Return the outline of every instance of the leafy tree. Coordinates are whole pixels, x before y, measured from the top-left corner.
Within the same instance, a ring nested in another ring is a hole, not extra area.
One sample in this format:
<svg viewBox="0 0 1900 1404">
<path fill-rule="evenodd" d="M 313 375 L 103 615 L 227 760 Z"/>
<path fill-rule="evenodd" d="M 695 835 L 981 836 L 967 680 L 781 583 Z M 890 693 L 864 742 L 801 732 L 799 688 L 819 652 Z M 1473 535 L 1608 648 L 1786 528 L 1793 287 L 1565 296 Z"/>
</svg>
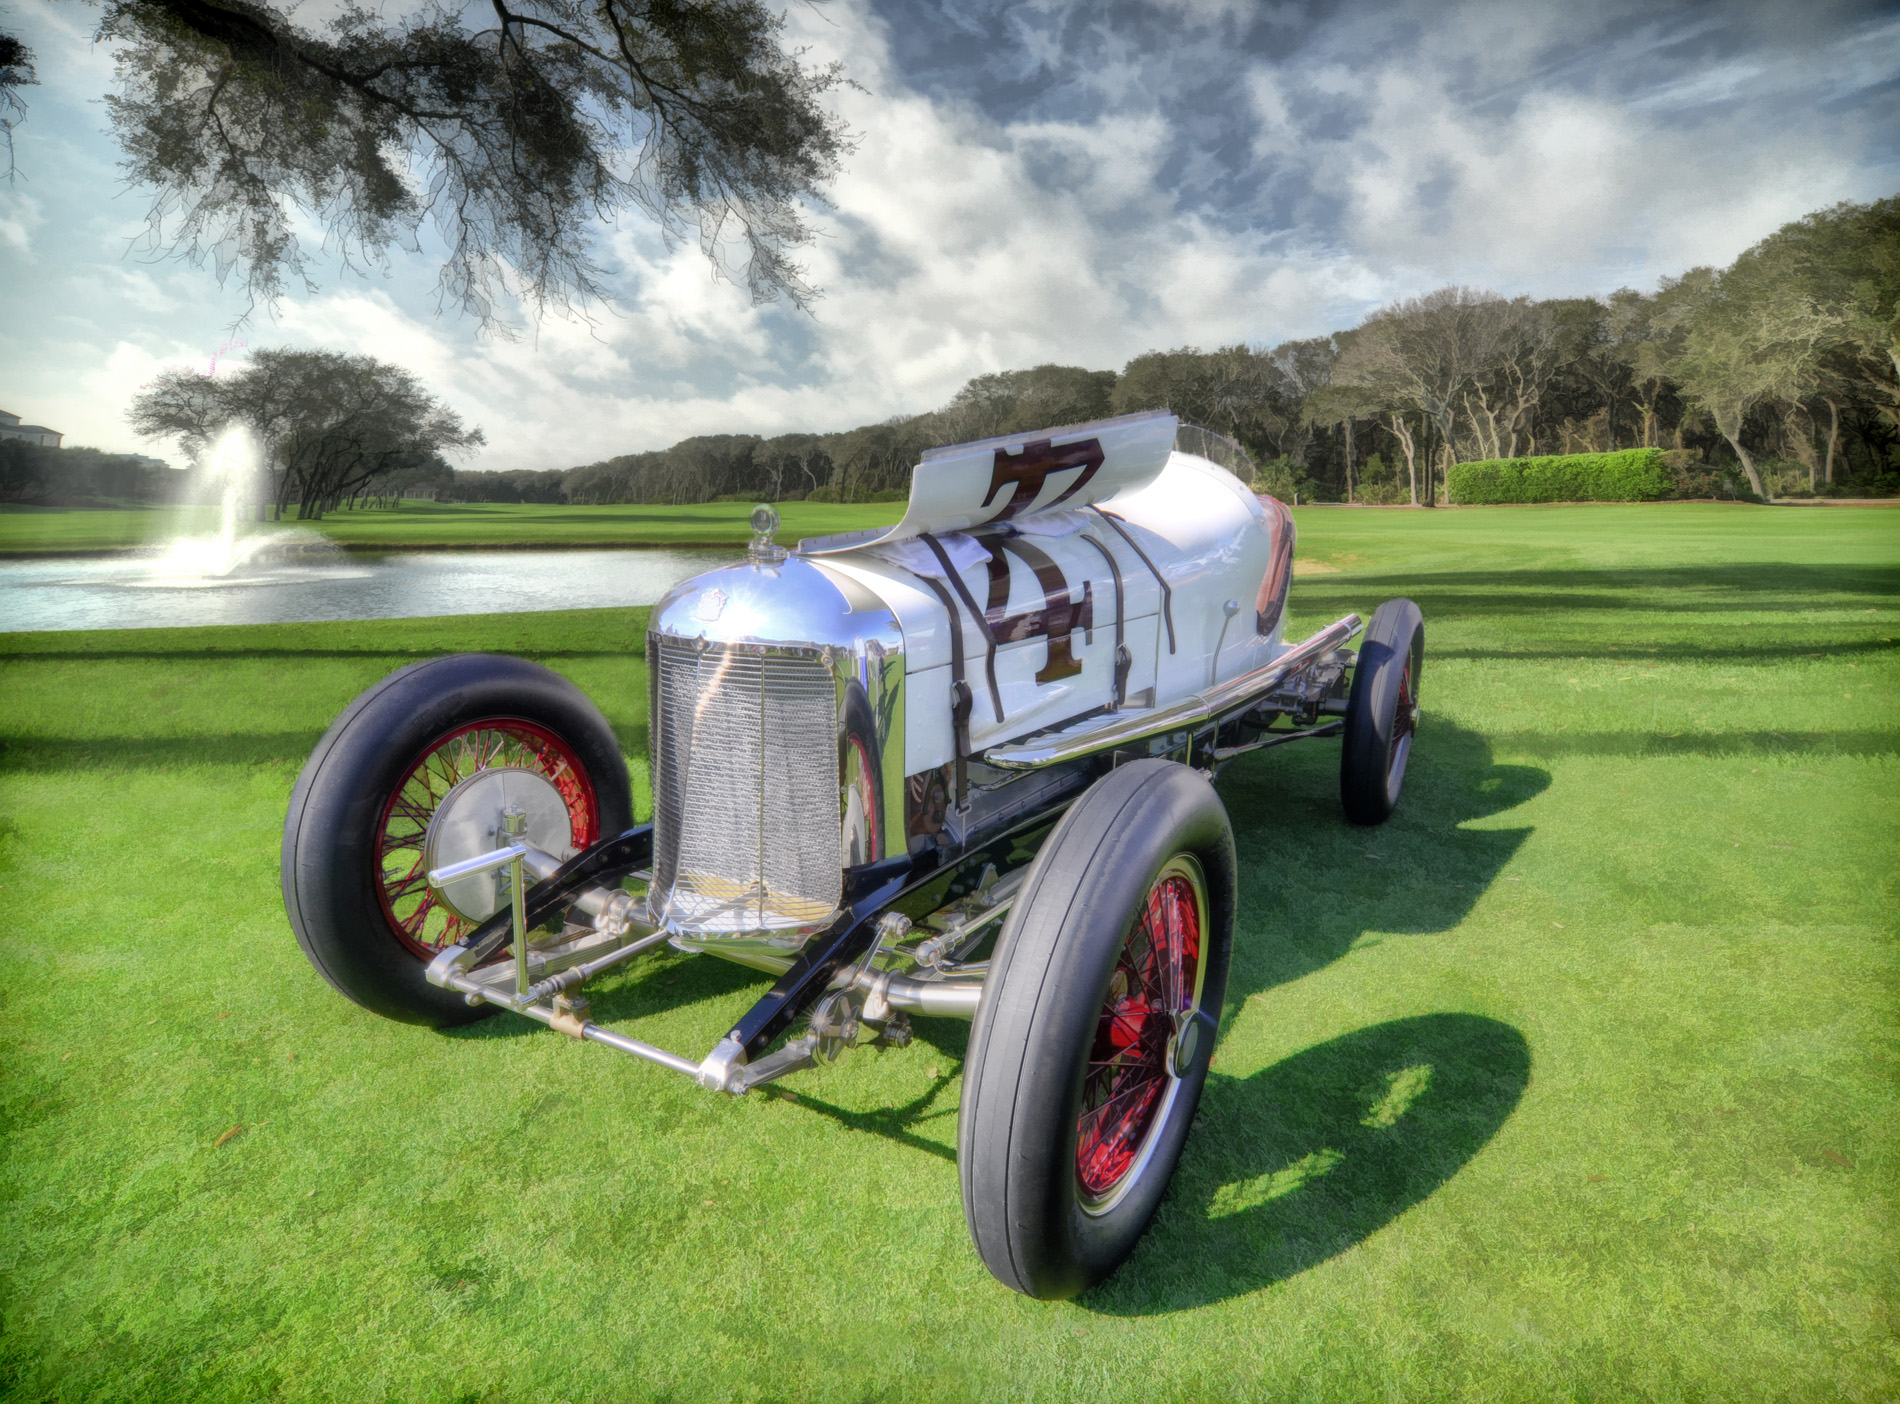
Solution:
<svg viewBox="0 0 1900 1404">
<path fill-rule="evenodd" d="M 1303 411 L 1308 399 L 1329 385 L 1338 350 L 1334 337 L 1330 336 L 1283 342 L 1266 353 L 1267 388 L 1255 415 L 1255 432 L 1272 456 L 1283 457 L 1303 469 L 1312 435 L 1313 422 Z M 1345 429 L 1349 443 L 1351 430 L 1349 421 Z"/>
<path fill-rule="evenodd" d="M 1626 287 L 1611 294 L 1605 306 L 1600 340 L 1586 351 L 1585 362 L 1596 369 L 1597 382 L 1605 387 L 1614 430 L 1615 389 L 1620 386 L 1625 389 L 1639 414 L 1637 447 L 1658 447 L 1661 402 L 1671 383 L 1666 371 L 1667 355 L 1658 353 L 1657 338 L 1663 332 L 1656 320 L 1656 300 Z"/>
<path fill-rule="evenodd" d="M 56 448 L 10 436 L 0 438 L 0 501 L 66 506 L 102 505 L 109 500 L 162 501 L 180 475 L 131 455 L 114 454 L 87 447 Z"/>
<path fill-rule="evenodd" d="M 447 245 L 438 293 L 492 329 L 505 331 L 504 301 L 520 296 L 536 310 L 583 304 L 604 292 L 590 237 L 596 221 L 635 211 L 657 222 L 669 238 L 695 237 L 717 270 L 744 281 L 757 301 L 784 295 L 802 307 L 815 295 L 793 255 L 811 237 L 804 210 L 835 172 L 851 140 L 821 99 L 842 80 L 835 67 L 812 67 L 782 45 L 783 19 L 758 0 L 495 0 L 477 9 L 436 2 L 396 19 L 350 3 L 319 34 L 261 0 L 104 0 L 100 39 L 118 42 L 118 90 L 107 102 L 132 181 L 155 191 L 148 240 L 224 277 L 236 265 L 253 300 L 274 300 L 291 281 L 309 285 L 307 257 L 294 229 L 301 217 L 319 225 L 347 265 L 384 260 L 392 243 L 413 250 L 425 224 Z M 9 136 L 26 57 L 15 41 L 1 40 L 0 95 Z"/>
<path fill-rule="evenodd" d="M 455 413 L 432 397 L 408 371 L 369 357 L 320 352 L 265 349 L 253 353 L 250 364 L 231 374 L 207 378 L 189 370 L 169 370 L 135 400 L 128 416 L 136 432 L 149 437 L 176 436 L 195 459 L 229 426 L 247 425 L 265 447 L 278 516 L 295 500 L 302 518 L 317 518 L 390 475 L 427 468 L 442 455 L 466 451 L 485 442 L 481 430 L 465 427 Z"/>
<path fill-rule="evenodd" d="M 879 494 L 907 488 L 912 467 L 918 462 L 922 452 L 939 441 L 940 436 L 929 432 L 928 418 L 863 426 L 835 437 L 828 448 L 835 468 L 830 486 L 839 501 L 867 501 Z"/>
<path fill-rule="evenodd" d="M 1873 400 L 1889 423 L 1900 428 L 1900 196 L 1864 205 L 1840 204 L 1783 227 L 1737 259 L 1730 276 L 1757 287 L 1778 286 L 1807 301 L 1834 321 L 1830 344 L 1840 355 L 1829 370 L 1835 399 L 1858 390 Z"/>
<path fill-rule="evenodd" d="M 1204 415 L 1211 417 L 1212 407 L 1202 389 L 1204 353 L 1194 347 L 1182 347 L 1171 350 L 1144 353 L 1127 362 L 1111 395 L 1111 411 L 1117 415 L 1156 409 L 1171 409 L 1196 423 Z"/>
<path fill-rule="evenodd" d="M 1510 322 L 1498 306 L 1504 301 L 1493 293 L 1455 286 L 1391 304 L 1366 320 L 1343 349 L 1333 372 L 1333 384 L 1358 387 L 1379 406 L 1405 453 L 1412 476 L 1413 505 L 1420 501 L 1416 469 L 1416 445 L 1403 411 L 1414 409 L 1436 426 L 1448 451 L 1456 444 L 1456 414 L 1476 375 L 1492 367 Z M 1429 467 L 1424 501 L 1433 500 Z"/>
<path fill-rule="evenodd" d="M 565 473 L 559 470 L 516 470 L 465 473 L 457 479 L 451 475 L 449 486 L 454 500 L 466 502 L 565 504 L 568 500 L 564 487 Z M 404 481 L 427 481 L 421 473 L 404 473 Z"/>
<path fill-rule="evenodd" d="M 1319 343 L 1288 343 L 1272 353 L 1236 343 L 1206 353 L 1192 346 L 1145 354 L 1130 361 L 1115 384 L 1109 406 L 1117 414 L 1169 408 L 1187 422 L 1222 432 L 1264 456 L 1303 460 L 1306 436 L 1299 411 L 1300 395 L 1296 372 L 1318 378 Z"/>
<path fill-rule="evenodd" d="M 1342 384 L 1328 377 L 1330 382 L 1313 390 L 1302 399 L 1302 413 L 1308 423 L 1321 427 L 1337 426 L 1341 429 L 1344 449 L 1343 486 L 1348 502 L 1354 499 L 1353 429 L 1357 422 L 1364 420 L 1382 421 L 1388 413 L 1388 398 L 1375 387 L 1359 384 Z M 1336 354 L 1335 366 L 1355 334 L 1348 332 L 1333 339 L 1340 352 Z M 1378 461 L 1383 472 L 1383 463 L 1376 452 L 1368 458 L 1363 481 L 1370 482 L 1373 462 Z M 1408 464 L 1415 480 L 1416 466 L 1410 450 L 1406 448 Z M 1409 435 L 1401 443 L 1402 448 L 1411 443 Z M 1389 411 L 1396 417 L 1402 417 L 1398 411 Z"/>
<path fill-rule="evenodd" d="M 1085 422 L 1108 415 L 1116 373 L 1045 363 L 1027 370 L 985 374 L 969 380 L 934 418 L 945 442 L 966 442 L 1008 433 Z"/>
<path fill-rule="evenodd" d="M 754 450 L 753 461 L 762 496 L 768 479 L 770 501 L 781 501 L 788 493 L 807 494 L 830 482 L 833 466 L 824 438 L 811 434 L 788 434 L 764 441 Z"/>
<path fill-rule="evenodd" d="M 1484 301 L 1470 309 L 1472 369 L 1460 398 L 1477 458 L 1509 458 L 1534 445 L 1534 416 L 1549 383 L 1560 368 L 1578 358 L 1580 330 L 1558 304 L 1521 299 Z"/>
<path fill-rule="evenodd" d="M 1797 401 L 1813 383 L 1819 348 L 1840 331 L 1841 315 L 1821 309 L 1799 288 L 1763 275 L 1760 267 L 1740 267 L 1719 275 L 1701 269 L 1665 292 L 1687 290 L 1670 309 L 1681 333 L 1668 342 L 1666 368 L 1691 403 L 1708 413 L 1735 453 L 1756 496 L 1767 498 L 1770 492 L 1742 432 L 1749 413 L 1759 405 Z"/>
</svg>

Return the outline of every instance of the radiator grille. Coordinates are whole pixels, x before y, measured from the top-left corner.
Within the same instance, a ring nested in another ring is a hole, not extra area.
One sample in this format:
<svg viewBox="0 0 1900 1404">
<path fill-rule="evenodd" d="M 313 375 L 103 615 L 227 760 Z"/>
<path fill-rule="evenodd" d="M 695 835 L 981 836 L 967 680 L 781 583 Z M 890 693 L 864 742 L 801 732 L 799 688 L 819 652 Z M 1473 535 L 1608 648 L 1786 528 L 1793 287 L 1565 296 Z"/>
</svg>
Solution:
<svg viewBox="0 0 1900 1404">
<path fill-rule="evenodd" d="M 654 681 L 655 907 L 662 924 L 703 933 L 766 931 L 822 925 L 833 917 L 841 894 L 840 819 L 836 694 L 831 670 L 820 655 L 747 650 L 655 635 L 649 646 Z"/>
</svg>

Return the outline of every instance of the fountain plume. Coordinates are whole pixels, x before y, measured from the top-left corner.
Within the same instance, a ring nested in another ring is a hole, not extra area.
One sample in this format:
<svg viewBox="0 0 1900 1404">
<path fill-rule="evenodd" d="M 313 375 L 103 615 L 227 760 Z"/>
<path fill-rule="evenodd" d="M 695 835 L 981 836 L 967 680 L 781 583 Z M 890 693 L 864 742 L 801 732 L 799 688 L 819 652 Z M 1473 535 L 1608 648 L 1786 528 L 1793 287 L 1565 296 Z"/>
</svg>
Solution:
<svg viewBox="0 0 1900 1404">
<path fill-rule="evenodd" d="M 335 548 L 318 533 L 283 527 L 247 530 L 247 516 L 263 488 L 263 454 L 258 440 L 246 425 L 234 425 L 223 432 L 207 452 L 202 463 L 204 478 L 218 488 L 220 513 L 218 530 L 211 536 L 182 536 L 172 539 L 153 563 L 152 577 L 163 581 L 213 583 L 233 577 L 261 557 L 306 552 L 334 553 Z"/>
</svg>

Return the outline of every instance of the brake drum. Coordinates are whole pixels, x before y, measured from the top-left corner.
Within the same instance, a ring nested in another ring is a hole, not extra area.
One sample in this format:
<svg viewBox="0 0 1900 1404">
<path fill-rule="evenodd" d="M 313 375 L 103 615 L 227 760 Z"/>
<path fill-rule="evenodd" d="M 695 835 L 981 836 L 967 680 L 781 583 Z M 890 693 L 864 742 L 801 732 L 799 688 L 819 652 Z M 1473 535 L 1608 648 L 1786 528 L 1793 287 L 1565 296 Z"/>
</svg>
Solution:
<svg viewBox="0 0 1900 1404">
<path fill-rule="evenodd" d="M 426 869 L 433 870 L 495 851 L 510 841 L 504 830 L 503 811 L 510 806 L 520 808 L 526 820 L 521 837 L 529 844 L 564 861 L 575 851 L 568 807 L 559 790 L 543 774 L 521 767 L 496 767 L 479 771 L 451 788 L 429 822 L 423 843 Z M 461 878 L 439 890 L 442 901 L 463 917 L 478 923 L 497 912 L 508 899 L 506 868 Z"/>
</svg>

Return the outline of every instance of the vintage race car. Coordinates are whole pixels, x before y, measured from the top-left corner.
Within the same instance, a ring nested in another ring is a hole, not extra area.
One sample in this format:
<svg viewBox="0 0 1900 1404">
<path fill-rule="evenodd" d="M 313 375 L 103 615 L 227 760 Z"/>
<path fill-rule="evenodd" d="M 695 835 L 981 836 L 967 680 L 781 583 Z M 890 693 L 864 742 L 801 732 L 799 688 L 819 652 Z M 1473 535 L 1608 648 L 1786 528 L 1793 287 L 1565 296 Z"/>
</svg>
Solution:
<svg viewBox="0 0 1900 1404">
<path fill-rule="evenodd" d="M 505 1010 L 687 1075 L 715 1092 L 741 1094 L 864 1045 L 906 1044 L 914 1015 L 972 1019 L 957 1136 L 964 1209 L 978 1254 L 1004 1284 L 1036 1297 L 1066 1297 L 1104 1278 L 1129 1254 L 1164 1194 L 1192 1122 L 1216 1038 L 1235 922 L 1237 853 L 1212 775 L 1235 756 L 1295 739 L 1339 736 L 1346 817 L 1381 823 L 1397 803 L 1416 722 L 1424 629 L 1411 601 L 1387 601 L 1363 630 L 1351 614 L 1292 644 L 1281 637 L 1295 544 L 1291 514 L 1235 476 L 1238 447 L 1159 412 L 945 448 L 924 455 L 898 525 L 777 547 L 775 510 L 756 508 L 747 559 L 680 584 L 653 609 L 647 639 L 653 820 L 635 825 L 627 760 L 603 715 L 571 682 L 523 659 L 477 654 L 436 658 L 396 671 L 356 699 L 319 742 L 292 795 L 283 845 L 283 892 L 292 927 L 313 964 L 344 996 L 393 1019 L 443 1026 Z M 717 956 L 768 973 L 772 987 L 700 1057 L 680 1056 L 591 1021 L 582 986 L 659 945 Z"/>
</svg>

